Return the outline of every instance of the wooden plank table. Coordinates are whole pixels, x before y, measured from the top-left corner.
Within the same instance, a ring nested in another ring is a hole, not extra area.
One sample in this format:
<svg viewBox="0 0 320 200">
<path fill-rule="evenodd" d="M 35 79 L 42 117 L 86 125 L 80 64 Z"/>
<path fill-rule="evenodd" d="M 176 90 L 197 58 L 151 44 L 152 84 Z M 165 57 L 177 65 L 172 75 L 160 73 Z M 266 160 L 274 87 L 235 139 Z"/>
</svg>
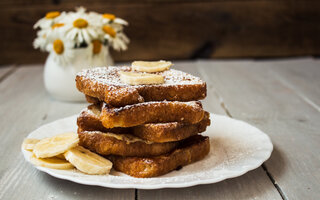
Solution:
<svg viewBox="0 0 320 200">
<path fill-rule="evenodd" d="M 49 97 L 44 88 L 42 79 L 43 67 L 39 65 L 27 66 L 4 66 L 0 68 L 0 125 L 1 129 L 0 134 L 0 199 L 238 199 L 320 199 L 320 64 L 320 60 L 309 58 L 260 61 L 250 60 L 216 61 L 208 60 L 184 61 L 174 62 L 177 68 L 201 77 L 207 82 L 208 90 L 208 95 L 204 103 L 205 110 L 244 120 L 260 128 L 270 136 L 274 145 L 274 150 L 270 159 L 260 167 L 240 177 L 230 179 L 214 184 L 203 185 L 179 189 L 139 190 L 131 189 L 112 189 L 100 187 L 82 185 L 52 177 L 37 170 L 25 161 L 20 151 L 20 146 L 23 140 L 30 132 L 43 124 L 77 113 L 88 104 L 84 103 L 70 103 L 57 101 Z"/>
</svg>

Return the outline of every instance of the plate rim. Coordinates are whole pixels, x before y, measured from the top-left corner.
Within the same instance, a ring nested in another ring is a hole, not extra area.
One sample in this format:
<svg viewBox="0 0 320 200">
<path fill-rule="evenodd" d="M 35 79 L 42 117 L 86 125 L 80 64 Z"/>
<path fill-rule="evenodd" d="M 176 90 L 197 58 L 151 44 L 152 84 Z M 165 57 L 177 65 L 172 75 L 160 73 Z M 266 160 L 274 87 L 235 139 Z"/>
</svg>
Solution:
<svg viewBox="0 0 320 200">
<path fill-rule="evenodd" d="M 239 171 L 229 171 L 227 176 L 222 176 L 218 178 L 210 178 L 203 180 L 196 180 L 188 182 L 182 183 L 170 183 L 164 182 L 166 183 L 150 184 L 150 185 L 138 183 L 122 184 L 115 184 L 108 182 L 88 181 L 82 180 L 76 177 L 55 173 L 55 170 L 53 169 L 43 167 L 34 165 L 31 163 L 29 158 L 27 157 L 29 152 L 21 146 L 21 150 L 24 157 L 26 161 L 38 170 L 46 173 L 54 177 L 61 179 L 66 180 L 85 185 L 98 186 L 119 189 L 145 189 L 149 190 L 153 189 L 170 188 L 182 188 L 194 186 L 199 185 L 216 183 L 222 181 L 240 176 L 261 166 L 265 161 L 269 159 L 272 153 L 273 149 L 273 145 L 269 135 L 268 135 L 256 127 L 247 122 L 229 117 L 225 115 L 222 115 L 210 113 L 210 118 L 213 118 L 214 115 L 220 117 L 246 124 L 257 130 L 259 133 L 265 136 L 268 143 L 268 147 L 265 151 L 265 158 L 259 160 L 259 162 L 238 170 Z M 39 127 L 28 134 L 26 138 L 30 138 L 30 135 L 40 129 L 44 126 L 48 126 L 54 123 L 58 123 L 58 121 L 63 121 L 69 118 L 73 118 L 78 115 L 73 115 L 68 117 L 58 119 L 52 122 L 44 124 Z"/>
</svg>

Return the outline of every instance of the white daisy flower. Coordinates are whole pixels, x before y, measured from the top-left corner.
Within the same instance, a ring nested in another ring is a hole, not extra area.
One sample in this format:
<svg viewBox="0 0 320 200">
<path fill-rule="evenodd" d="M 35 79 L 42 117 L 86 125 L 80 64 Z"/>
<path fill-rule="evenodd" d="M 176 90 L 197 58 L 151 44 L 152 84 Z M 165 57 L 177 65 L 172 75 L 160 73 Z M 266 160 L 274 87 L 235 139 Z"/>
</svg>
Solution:
<svg viewBox="0 0 320 200">
<path fill-rule="evenodd" d="M 88 15 L 88 18 L 90 18 L 90 20 L 93 26 L 97 27 L 96 28 L 104 26 L 103 25 L 103 23 L 101 14 L 100 14 L 96 12 L 90 12 L 86 15 Z"/>
<path fill-rule="evenodd" d="M 38 48 L 43 51 L 45 51 L 48 43 L 52 42 L 52 38 L 56 38 L 61 32 L 60 30 L 59 32 L 59 28 L 64 26 L 64 24 L 60 23 L 56 23 L 51 26 L 51 27 L 40 30 L 37 33 L 37 38 L 33 41 L 34 48 Z"/>
<path fill-rule="evenodd" d="M 99 40 L 93 40 L 89 47 L 92 53 L 91 59 L 93 59 L 90 61 L 99 60 L 101 61 L 99 62 L 105 63 L 106 58 L 107 60 L 107 56 L 109 53 L 108 46 L 103 45 L 103 43 Z M 92 63 L 94 63 L 93 61 Z"/>
<path fill-rule="evenodd" d="M 49 28 L 54 24 L 54 20 L 58 17 L 62 15 L 65 15 L 65 12 L 61 13 L 58 11 L 54 11 L 46 13 L 46 16 L 37 21 L 33 28 L 35 29 L 37 28 L 46 29 L 44 28 Z"/>
<path fill-rule="evenodd" d="M 42 51 L 46 51 L 46 46 L 47 48 L 48 41 L 47 37 L 45 33 L 47 31 L 40 30 L 42 31 L 38 31 L 37 34 L 37 38 L 33 41 L 33 45 L 35 49 L 39 49 L 38 48 Z"/>
<path fill-rule="evenodd" d="M 104 25 L 102 28 L 103 34 L 104 34 L 104 38 L 108 40 L 111 40 L 116 37 L 117 32 L 116 31 L 112 26 L 108 25 Z"/>
<path fill-rule="evenodd" d="M 51 40 L 59 36 L 64 34 L 64 30 L 62 29 L 66 26 L 65 25 L 64 23 L 57 23 L 53 24 L 50 28 L 46 29 L 46 33 L 48 40 Z"/>
<path fill-rule="evenodd" d="M 116 32 L 116 30 L 112 27 L 109 25 L 104 25 L 102 29 L 105 34 L 104 37 L 112 46 L 115 50 L 119 51 L 122 50 L 126 50 L 127 48 L 127 44 L 129 43 L 129 39 L 128 38 L 124 33 L 120 31 Z"/>
<path fill-rule="evenodd" d="M 54 39 L 52 43 L 50 43 L 47 47 L 47 51 L 51 53 L 54 57 L 53 56 L 54 61 L 58 63 L 63 66 L 64 66 L 72 62 L 73 56 L 74 58 L 73 46 L 72 42 L 68 42 L 65 38 L 61 37 L 58 37 Z"/>
<path fill-rule="evenodd" d="M 120 32 L 121 33 L 117 33 L 116 37 L 113 39 L 112 44 L 113 48 L 118 51 L 123 50 L 127 50 L 127 46 L 130 41 L 129 39 L 124 33 Z"/>
<path fill-rule="evenodd" d="M 93 56 L 98 55 L 101 53 L 101 49 L 103 45 L 101 41 L 99 40 L 94 40 L 92 41 L 90 46 L 92 50 L 92 54 Z"/>
<path fill-rule="evenodd" d="M 122 32 L 124 28 L 123 25 L 114 23 L 108 24 L 110 26 L 117 32 Z"/>
<path fill-rule="evenodd" d="M 66 37 L 71 40 L 75 41 L 75 42 L 78 46 L 82 43 L 85 42 L 86 44 L 90 44 L 91 40 L 95 38 L 97 38 L 98 34 L 97 35 L 96 27 L 92 24 L 94 24 L 94 22 L 91 17 L 88 16 L 88 14 L 82 12 L 84 11 L 82 10 L 79 11 L 74 13 L 69 13 L 67 17 L 62 21 L 60 22 L 65 24 Z"/>
<path fill-rule="evenodd" d="M 120 18 L 118 18 L 113 14 L 108 13 L 104 13 L 103 15 L 102 13 L 102 20 L 104 24 L 108 24 L 108 23 L 112 24 L 113 23 L 121 25 L 128 25 L 128 22 Z"/>
</svg>

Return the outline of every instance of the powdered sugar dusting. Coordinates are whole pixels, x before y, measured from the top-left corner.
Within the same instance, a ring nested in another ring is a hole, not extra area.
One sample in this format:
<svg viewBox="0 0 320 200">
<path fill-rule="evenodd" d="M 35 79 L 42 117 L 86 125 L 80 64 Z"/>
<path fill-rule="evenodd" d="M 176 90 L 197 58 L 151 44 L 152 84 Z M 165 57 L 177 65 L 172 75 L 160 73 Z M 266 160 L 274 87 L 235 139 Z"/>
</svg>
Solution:
<svg viewBox="0 0 320 200">
<path fill-rule="evenodd" d="M 107 85 L 112 86 L 120 86 L 120 87 L 128 86 L 130 85 L 124 83 L 120 81 L 119 71 L 131 71 L 131 67 L 125 67 L 127 66 L 119 67 L 111 66 L 109 67 L 100 67 L 88 69 L 82 71 L 77 74 L 77 75 L 96 82 Z M 204 84 L 204 82 L 199 78 L 194 76 L 178 70 L 177 70 L 172 69 L 161 72 L 157 72 L 153 74 L 158 74 L 164 76 L 164 83 L 160 84 L 161 85 L 169 86 L 170 85 L 181 85 L 200 84 Z M 136 88 L 141 87 L 141 86 L 146 87 L 146 85 L 139 85 L 131 86 L 133 85 L 130 86 Z"/>
</svg>

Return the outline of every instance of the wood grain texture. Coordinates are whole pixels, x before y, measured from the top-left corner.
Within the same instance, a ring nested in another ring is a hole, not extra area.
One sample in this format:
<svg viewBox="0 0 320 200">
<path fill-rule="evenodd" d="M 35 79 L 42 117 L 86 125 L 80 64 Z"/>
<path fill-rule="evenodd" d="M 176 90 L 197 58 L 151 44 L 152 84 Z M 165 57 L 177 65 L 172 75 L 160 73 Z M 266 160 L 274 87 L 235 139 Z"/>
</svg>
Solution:
<svg viewBox="0 0 320 200">
<path fill-rule="evenodd" d="M 313 107 L 320 112 L 320 59 L 304 58 L 302 59 L 288 59 L 290 60 L 285 59 L 277 61 L 265 63 L 262 62 L 262 64 L 266 64 L 266 67 L 270 67 L 274 71 L 274 75 L 285 85 L 289 88 L 293 90 L 307 103 Z"/>
<path fill-rule="evenodd" d="M 263 169 L 261 167 L 248 173 L 240 177 L 235 178 L 227 180 L 217 183 L 213 184 L 201 185 L 187 188 L 175 189 L 146 190 L 138 190 L 138 199 L 144 200 L 147 199 L 165 199 L 172 200 L 179 199 L 210 200 L 214 199 L 221 200 L 229 199 L 240 200 L 246 200 L 250 199 L 263 200 L 268 199 L 279 200 L 283 199 L 281 197 L 266 175 Z"/>
<path fill-rule="evenodd" d="M 214 184 L 203 185 L 186 188 L 178 189 L 143 190 L 138 190 L 138 199 L 245 199 L 282 199 L 281 197 L 264 170 L 260 166 L 259 168 L 243 176 Z M 219 99 L 213 86 L 209 80 L 211 79 L 211 74 L 205 75 L 199 71 L 200 67 L 204 70 L 210 66 L 203 65 L 199 66 L 199 62 L 191 62 L 187 63 L 181 62 L 174 62 L 175 66 L 173 67 L 200 77 L 207 82 L 208 91 L 207 96 L 203 103 L 205 108 L 209 111 L 218 114 L 222 114 L 227 115 L 221 106 L 221 99 Z M 214 119 L 211 119 L 213 126 L 214 124 Z M 214 147 L 212 149 L 214 152 Z"/>
<path fill-rule="evenodd" d="M 6 0 L 1 3 L 0 14 L 2 21 L 0 25 L 0 35 L 2 39 L 0 46 L 0 63 L 38 63 L 43 62 L 47 54 L 42 54 L 32 48 L 32 42 L 36 34 L 32 27 L 35 22 L 47 12 L 51 10 L 71 10 L 78 5 L 86 6 L 90 10 L 101 12 L 110 12 L 129 21 L 130 25 L 125 31 L 131 39 L 128 52 L 112 52 L 116 61 L 125 60 L 148 59 L 183 59 L 195 57 L 212 57 L 216 58 L 288 56 L 303 55 L 320 55 L 320 26 L 318 26 L 320 20 L 319 1 L 303 1 L 293 2 L 289 0 L 276 1 L 258 0 L 236 0 L 220 1 L 216 0 L 198 1 L 159 1 L 144 0 L 138 1 L 106 1 L 97 0 L 93 1 L 83 0 L 76 2 L 72 0 L 66 1 L 45 1 L 33 0 L 32 3 L 22 0 L 12 2 Z"/>
<path fill-rule="evenodd" d="M 0 199 L 134 199 L 134 190 L 119 190 L 90 186 L 86 186 L 62 180 L 57 179 L 37 170 L 24 160 L 23 156 L 20 151 L 20 147 L 24 138 L 32 131 L 44 123 L 50 122 L 59 118 L 77 114 L 87 104 L 76 104 L 59 102 L 52 99 L 46 93 L 43 84 L 42 76 L 43 70 L 40 66 L 35 67 L 30 66 L 26 67 L 20 67 L 0 84 L 0 114 L 2 117 L 0 122 L 1 130 L 0 134 L 1 138 L 0 143 L 0 163 Z"/>
<path fill-rule="evenodd" d="M 14 71 L 14 65 L 9 65 L 5 66 L 0 66 L 0 82 L 2 81 Z"/>
<path fill-rule="evenodd" d="M 271 157 L 265 165 L 270 174 L 274 179 L 276 184 L 279 186 L 284 198 L 289 199 L 320 199 L 320 194 L 318 189 L 320 184 L 320 159 L 319 155 L 320 137 L 319 133 L 320 125 L 320 116 L 319 111 L 305 101 L 297 92 L 294 88 L 289 87 L 282 81 L 284 80 L 296 87 L 296 82 L 292 81 L 293 79 L 283 76 L 274 69 L 269 67 L 267 62 L 265 63 L 249 61 L 235 62 L 211 62 L 203 61 L 199 63 L 203 75 L 210 74 L 210 79 L 205 79 L 217 89 L 218 94 L 222 97 L 227 108 L 233 117 L 247 121 L 260 128 L 270 136 L 274 144 L 274 151 Z M 304 74 L 315 73 L 312 66 L 317 63 L 310 60 L 310 63 L 303 66 Z M 313 90 L 319 90 L 316 86 Z M 313 88 L 308 86 L 309 90 Z"/>
</svg>

